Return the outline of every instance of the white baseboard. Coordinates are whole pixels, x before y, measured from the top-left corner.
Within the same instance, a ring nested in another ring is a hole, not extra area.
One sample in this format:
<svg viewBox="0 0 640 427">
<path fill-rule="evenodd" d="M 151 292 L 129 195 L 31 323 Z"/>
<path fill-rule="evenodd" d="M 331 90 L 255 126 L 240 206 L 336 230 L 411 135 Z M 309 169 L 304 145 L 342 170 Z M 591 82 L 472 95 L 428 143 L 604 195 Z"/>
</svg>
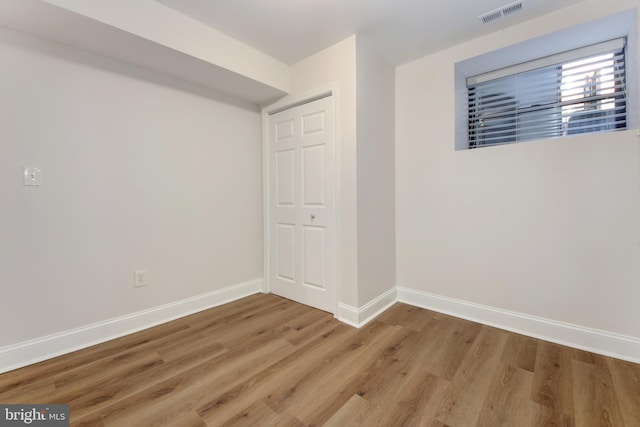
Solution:
<svg viewBox="0 0 640 427">
<path fill-rule="evenodd" d="M 260 279 L 243 283 L 182 300 L 74 329 L 0 348 L 0 373 L 9 371 L 97 344 L 145 329 L 254 294 L 264 292 L 262 279 Z"/>
<path fill-rule="evenodd" d="M 357 328 L 361 328 L 391 306 L 397 301 L 397 297 L 396 288 L 393 288 L 382 294 L 360 308 L 353 307 L 349 305 L 340 303 L 338 307 L 338 312 L 336 317 L 341 321 Z"/>
<path fill-rule="evenodd" d="M 482 305 L 406 288 L 398 287 L 397 292 L 398 301 L 408 304 L 507 330 L 540 339 L 636 363 L 640 363 L 640 339 L 552 320 Z"/>
<path fill-rule="evenodd" d="M 363 306 L 358 308 L 339 303 L 337 317 L 341 321 L 357 328 L 362 327 L 393 305 L 397 301 L 552 342 L 636 363 L 640 363 L 640 339 L 491 307 L 402 287 L 391 289 Z M 65 354 L 145 329 L 254 294 L 267 292 L 262 280 L 258 279 L 179 301 L 40 338 L 0 348 L 0 373 L 12 370 Z"/>
</svg>

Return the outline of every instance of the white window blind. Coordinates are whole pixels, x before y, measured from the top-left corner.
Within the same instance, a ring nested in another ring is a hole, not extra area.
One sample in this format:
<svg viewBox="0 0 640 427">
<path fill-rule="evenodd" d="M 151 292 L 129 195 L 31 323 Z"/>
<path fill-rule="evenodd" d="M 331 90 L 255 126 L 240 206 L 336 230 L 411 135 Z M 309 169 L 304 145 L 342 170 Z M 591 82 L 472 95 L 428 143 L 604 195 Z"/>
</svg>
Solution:
<svg viewBox="0 0 640 427">
<path fill-rule="evenodd" d="M 626 128 L 625 47 L 625 38 L 570 51 L 472 77 L 467 79 L 468 97 L 468 122 L 469 148 L 473 148 L 546 138 L 551 138 L 583 133 L 614 131 Z"/>
</svg>

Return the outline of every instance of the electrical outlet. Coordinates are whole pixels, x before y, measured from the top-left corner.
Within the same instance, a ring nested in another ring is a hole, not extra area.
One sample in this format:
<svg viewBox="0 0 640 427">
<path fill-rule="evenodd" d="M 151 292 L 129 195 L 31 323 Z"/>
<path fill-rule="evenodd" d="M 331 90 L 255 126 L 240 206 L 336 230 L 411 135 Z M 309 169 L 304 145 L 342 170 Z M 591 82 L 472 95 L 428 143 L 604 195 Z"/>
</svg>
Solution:
<svg viewBox="0 0 640 427">
<path fill-rule="evenodd" d="M 27 186 L 40 186 L 42 183 L 42 174 L 41 170 L 35 167 L 23 167 L 24 185 Z"/>
<path fill-rule="evenodd" d="M 134 287 L 143 287 L 147 285 L 146 276 L 147 270 L 139 270 L 134 272 Z"/>
</svg>

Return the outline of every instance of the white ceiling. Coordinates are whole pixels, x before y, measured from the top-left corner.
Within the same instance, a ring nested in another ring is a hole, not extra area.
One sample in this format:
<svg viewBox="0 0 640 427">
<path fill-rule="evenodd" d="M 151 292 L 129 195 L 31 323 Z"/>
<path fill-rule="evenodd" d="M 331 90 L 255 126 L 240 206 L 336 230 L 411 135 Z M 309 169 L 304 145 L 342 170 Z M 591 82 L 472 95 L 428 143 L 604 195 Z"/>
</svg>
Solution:
<svg viewBox="0 0 640 427">
<path fill-rule="evenodd" d="M 481 23 L 478 16 L 512 2 L 514 0 L 156 0 L 178 11 L 200 21 L 287 64 L 292 64 L 354 34 L 366 40 L 368 45 L 393 64 L 398 65 L 465 41 L 580 2 L 585 0 L 523 0 L 523 11 L 486 24 Z"/>
</svg>

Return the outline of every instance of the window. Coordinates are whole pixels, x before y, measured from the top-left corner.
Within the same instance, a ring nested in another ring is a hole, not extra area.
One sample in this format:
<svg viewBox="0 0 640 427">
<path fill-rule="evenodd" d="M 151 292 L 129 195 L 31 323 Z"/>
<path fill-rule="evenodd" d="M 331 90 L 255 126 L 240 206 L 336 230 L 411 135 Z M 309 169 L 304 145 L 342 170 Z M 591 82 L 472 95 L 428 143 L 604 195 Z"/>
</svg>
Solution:
<svg viewBox="0 0 640 427">
<path fill-rule="evenodd" d="M 545 138 L 552 138 L 584 133 L 616 131 L 627 128 L 627 117 L 625 71 L 625 39 L 622 38 L 562 53 L 471 77 L 466 80 L 468 97 L 468 149 Z"/>
</svg>

